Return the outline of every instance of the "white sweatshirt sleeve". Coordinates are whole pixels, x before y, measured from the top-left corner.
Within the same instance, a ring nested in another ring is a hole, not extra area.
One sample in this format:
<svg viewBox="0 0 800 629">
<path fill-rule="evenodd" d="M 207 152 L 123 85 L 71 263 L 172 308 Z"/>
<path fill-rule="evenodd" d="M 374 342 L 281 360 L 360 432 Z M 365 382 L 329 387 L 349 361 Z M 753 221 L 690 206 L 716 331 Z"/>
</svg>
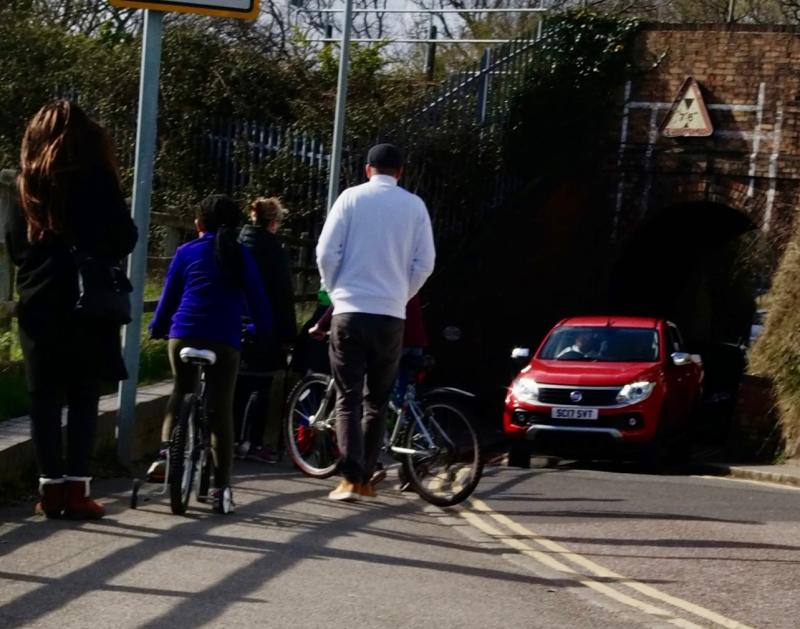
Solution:
<svg viewBox="0 0 800 629">
<path fill-rule="evenodd" d="M 337 198 L 326 219 L 316 249 L 317 264 L 323 286 L 329 292 L 334 289 L 337 275 L 342 262 L 346 231 L 346 216 L 344 210 L 343 194 Z"/>
<path fill-rule="evenodd" d="M 429 214 L 424 202 L 420 199 L 421 212 L 417 223 L 415 237 L 415 247 L 409 280 L 409 299 L 419 292 L 423 285 L 434 269 L 435 259 L 435 252 L 432 229 Z"/>
</svg>

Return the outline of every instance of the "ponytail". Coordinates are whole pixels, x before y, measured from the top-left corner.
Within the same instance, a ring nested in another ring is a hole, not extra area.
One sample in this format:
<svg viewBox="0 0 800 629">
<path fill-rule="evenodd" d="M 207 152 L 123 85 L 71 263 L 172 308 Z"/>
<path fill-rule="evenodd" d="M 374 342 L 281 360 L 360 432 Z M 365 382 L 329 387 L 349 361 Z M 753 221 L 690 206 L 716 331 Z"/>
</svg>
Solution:
<svg viewBox="0 0 800 629">
<path fill-rule="evenodd" d="M 238 230 L 242 217 L 241 211 L 234 201 L 225 195 L 210 195 L 200 203 L 197 212 L 197 217 L 207 232 L 216 233 L 214 247 L 215 259 L 223 277 L 227 282 L 236 287 L 243 288 L 245 284 L 244 273 L 244 259 L 241 245 L 238 240 Z"/>
<path fill-rule="evenodd" d="M 215 259 L 221 271 L 223 276 L 228 283 L 239 288 L 243 288 L 245 283 L 244 278 L 244 261 L 242 247 L 238 240 L 238 229 L 224 225 L 218 228 L 215 240 Z"/>
</svg>

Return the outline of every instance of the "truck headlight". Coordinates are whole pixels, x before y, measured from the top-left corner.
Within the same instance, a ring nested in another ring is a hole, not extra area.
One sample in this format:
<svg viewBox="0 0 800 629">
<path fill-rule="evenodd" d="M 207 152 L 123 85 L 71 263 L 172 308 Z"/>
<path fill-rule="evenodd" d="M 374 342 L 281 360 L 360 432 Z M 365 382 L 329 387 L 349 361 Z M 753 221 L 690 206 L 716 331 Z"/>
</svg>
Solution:
<svg viewBox="0 0 800 629">
<path fill-rule="evenodd" d="M 655 387 L 655 383 L 647 381 L 640 381 L 625 385 L 617 396 L 617 402 L 620 404 L 631 404 L 643 401 L 650 396 Z"/>
<path fill-rule="evenodd" d="M 516 380 L 512 386 L 512 393 L 517 400 L 522 402 L 533 403 L 538 401 L 539 395 L 539 388 L 536 382 L 530 378 L 521 378 Z"/>
</svg>

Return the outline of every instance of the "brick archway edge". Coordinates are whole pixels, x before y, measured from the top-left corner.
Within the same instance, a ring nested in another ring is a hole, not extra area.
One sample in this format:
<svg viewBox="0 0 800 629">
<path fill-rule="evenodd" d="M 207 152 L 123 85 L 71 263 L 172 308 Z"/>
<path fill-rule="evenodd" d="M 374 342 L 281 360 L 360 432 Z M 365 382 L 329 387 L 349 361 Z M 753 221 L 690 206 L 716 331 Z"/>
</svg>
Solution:
<svg viewBox="0 0 800 629">
<path fill-rule="evenodd" d="M 658 212 L 665 210 L 669 207 L 686 203 L 701 202 L 707 202 L 726 206 L 747 216 L 758 228 L 762 227 L 767 199 L 765 193 L 757 188 L 750 194 L 748 185 L 735 181 L 713 181 L 695 178 L 667 188 L 662 188 L 662 191 L 670 190 L 660 198 L 654 209 Z"/>
</svg>

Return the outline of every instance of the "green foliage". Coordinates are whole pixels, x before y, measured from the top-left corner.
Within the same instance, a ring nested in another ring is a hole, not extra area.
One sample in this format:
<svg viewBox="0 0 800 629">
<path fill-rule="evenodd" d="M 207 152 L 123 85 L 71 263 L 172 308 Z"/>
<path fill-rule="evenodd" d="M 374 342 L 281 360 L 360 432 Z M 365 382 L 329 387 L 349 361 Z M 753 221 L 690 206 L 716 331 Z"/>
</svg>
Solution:
<svg viewBox="0 0 800 629">
<path fill-rule="evenodd" d="M 372 138 L 381 129 L 396 122 L 409 108 L 409 103 L 414 101 L 424 93 L 426 85 L 421 74 L 403 67 L 391 66 L 385 56 L 385 44 L 355 44 L 351 46 L 348 85 L 348 98 L 346 128 L 349 143 L 357 145 L 364 138 Z M 299 126 L 311 130 L 327 139 L 332 130 L 338 73 L 338 49 L 327 45 L 318 53 L 318 62 L 303 95 L 302 101 L 296 102 L 296 117 Z"/>
<path fill-rule="evenodd" d="M 171 374 L 166 341 L 158 341 L 143 337 L 142 342 L 140 360 L 140 367 L 139 384 L 150 384 L 170 378 Z"/>
<path fill-rule="evenodd" d="M 0 163 L 4 167 L 14 167 L 18 164 L 19 145 L 27 120 L 46 102 L 58 95 L 70 96 L 77 93 L 81 102 L 117 136 L 117 144 L 131 144 L 135 110 L 136 72 L 138 52 L 136 43 L 126 36 L 112 36 L 103 31 L 95 38 L 67 32 L 37 20 L 36 14 L 27 14 L 17 4 L 0 8 L 0 73 Z"/>
<path fill-rule="evenodd" d="M 18 341 L 17 323 L 15 319 L 11 321 L 10 327 L 6 328 L 7 320 L 2 322 L 3 324 L 2 331 L 0 331 L 0 361 L 18 361 L 22 360 L 22 351 Z"/>
<path fill-rule="evenodd" d="M 0 421 L 20 416 L 26 413 L 29 405 L 29 401 L 23 365 L 19 362 L 0 362 Z"/>
<path fill-rule="evenodd" d="M 633 72 L 634 42 L 640 26 L 636 20 L 609 18 L 586 11 L 561 15 L 547 22 L 546 35 L 528 72 L 525 82 L 512 98 L 510 110 L 510 126 L 505 152 L 509 167 L 521 173 L 535 172 L 541 175 L 573 173 L 594 166 L 603 152 L 620 87 Z"/>
<path fill-rule="evenodd" d="M 772 380 L 777 399 L 786 451 L 789 456 L 800 456 L 800 309 L 800 284 L 796 281 L 800 270 L 800 226 L 796 226 L 793 236 L 787 247 L 773 280 L 772 287 L 767 299 L 768 309 L 764 332 L 753 346 L 750 357 L 750 368 L 754 373 L 767 376 Z"/>
<path fill-rule="evenodd" d="M 154 210 L 183 213 L 216 186 L 214 172 L 198 152 L 198 138 L 214 120 L 252 121 L 303 128 L 326 140 L 331 136 L 339 59 L 335 47 L 326 47 L 318 54 L 298 44 L 295 54 L 279 51 L 255 29 L 237 28 L 221 21 L 175 17 L 165 26 L 163 45 L 159 113 L 159 137 L 153 200 Z M 114 137 L 125 180 L 131 182 L 139 73 L 140 41 L 110 20 L 88 35 L 57 26 L 52 17 L 39 14 L 21 0 L 0 6 L 0 148 L 0 166 L 13 168 L 18 162 L 19 144 L 27 120 L 40 106 L 57 95 L 73 96 L 107 127 Z M 395 120 L 422 82 L 412 72 L 388 72 L 382 45 L 352 47 L 347 126 L 354 136 L 370 137 L 388 120 Z M 281 193 L 281 187 L 273 184 L 285 174 L 285 165 L 279 158 L 261 166 L 261 177 L 272 184 L 271 193 Z M 290 207 L 300 215 L 307 207 Z"/>
</svg>

